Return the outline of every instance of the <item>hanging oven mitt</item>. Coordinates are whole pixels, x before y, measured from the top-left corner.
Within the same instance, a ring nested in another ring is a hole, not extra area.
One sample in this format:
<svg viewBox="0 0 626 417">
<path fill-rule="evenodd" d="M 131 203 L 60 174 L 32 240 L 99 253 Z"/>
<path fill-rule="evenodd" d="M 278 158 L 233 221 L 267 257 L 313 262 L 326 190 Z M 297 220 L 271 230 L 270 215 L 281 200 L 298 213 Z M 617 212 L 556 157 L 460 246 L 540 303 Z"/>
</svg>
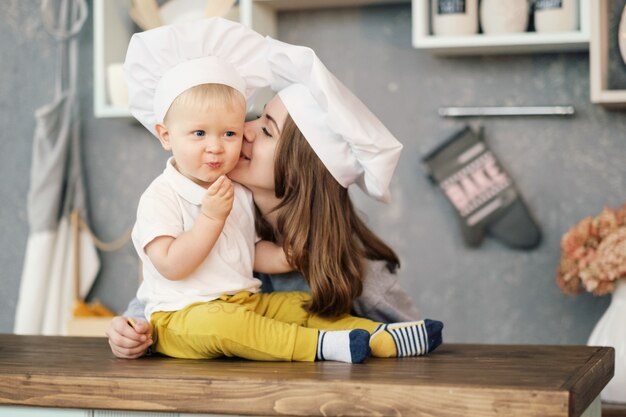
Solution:
<svg viewBox="0 0 626 417">
<path fill-rule="evenodd" d="M 454 133 L 435 149 L 423 157 L 430 179 L 440 187 L 455 209 L 465 243 L 469 246 L 479 246 L 486 233 L 513 248 L 526 249 L 534 248 L 540 243 L 541 237 L 540 229 L 530 215 L 511 179 L 483 140 L 483 130 L 481 126 L 478 134 L 466 126 Z"/>
</svg>

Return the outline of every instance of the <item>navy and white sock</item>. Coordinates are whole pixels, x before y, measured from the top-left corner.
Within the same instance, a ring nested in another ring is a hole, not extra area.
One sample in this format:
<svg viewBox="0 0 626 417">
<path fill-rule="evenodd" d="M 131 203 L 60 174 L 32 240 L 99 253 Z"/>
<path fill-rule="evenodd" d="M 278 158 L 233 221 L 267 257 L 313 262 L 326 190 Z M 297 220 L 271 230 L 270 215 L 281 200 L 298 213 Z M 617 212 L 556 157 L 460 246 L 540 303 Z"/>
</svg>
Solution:
<svg viewBox="0 0 626 417">
<path fill-rule="evenodd" d="M 370 343 L 373 355 L 379 357 L 399 357 L 420 356 L 430 352 L 437 348 L 442 342 L 442 335 L 443 323 L 435 320 L 426 319 L 421 321 L 385 324 L 379 326 L 371 336 Z"/>
<path fill-rule="evenodd" d="M 352 329 L 354 330 L 329 331 L 319 330 L 316 360 L 328 360 L 345 362 L 350 363 L 361 363 L 370 355 L 370 348 L 369 344 L 370 334 L 366 330 L 360 329 Z"/>
</svg>

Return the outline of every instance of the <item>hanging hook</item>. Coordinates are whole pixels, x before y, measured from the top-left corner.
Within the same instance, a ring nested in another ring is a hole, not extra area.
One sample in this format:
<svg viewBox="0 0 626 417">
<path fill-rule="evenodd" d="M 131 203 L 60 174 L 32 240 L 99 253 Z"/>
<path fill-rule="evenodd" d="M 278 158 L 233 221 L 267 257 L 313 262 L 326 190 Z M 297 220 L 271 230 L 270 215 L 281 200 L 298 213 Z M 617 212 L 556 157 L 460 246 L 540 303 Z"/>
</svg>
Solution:
<svg viewBox="0 0 626 417">
<path fill-rule="evenodd" d="M 81 30 L 88 16 L 88 9 L 86 0 L 71 0 L 72 19 L 69 26 L 69 32 L 66 27 L 64 15 L 67 15 L 67 0 L 63 0 L 61 7 L 60 19 L 56 22 L 53 11 L 53 0 L 42 0 L 41 7 L 41 12 L 43 25 L 46 31 L 58 41 L 65 41 L 77 35 Z"/>
</svg>

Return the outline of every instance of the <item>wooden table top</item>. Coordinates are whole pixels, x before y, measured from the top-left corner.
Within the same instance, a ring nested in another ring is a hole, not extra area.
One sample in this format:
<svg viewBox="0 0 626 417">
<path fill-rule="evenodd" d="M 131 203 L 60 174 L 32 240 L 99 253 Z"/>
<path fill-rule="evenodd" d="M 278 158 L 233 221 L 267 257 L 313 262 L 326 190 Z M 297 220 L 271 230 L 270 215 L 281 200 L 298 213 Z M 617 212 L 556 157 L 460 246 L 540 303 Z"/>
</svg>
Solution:
<svg viewBox="0 0 626 417">
<path fill-rule="evenodd" d="M 579 416 L 597 396 L 613 375 L 614 349 L 604 347 L 515 345 L 444 344 L 427 357 L 397 359 L 370 359 L 364 364 L 353 365 L 335 362 L 295 363 L 255 362 L 236 359 L 212 360 L 186 360 L 158 357 L 125 360 L 114 358 L 105 338 L 89 338 L 0 335 L 0 404 L 52 407 L 252 415 L 288 415 L 465 416 Z"/>
</svg>

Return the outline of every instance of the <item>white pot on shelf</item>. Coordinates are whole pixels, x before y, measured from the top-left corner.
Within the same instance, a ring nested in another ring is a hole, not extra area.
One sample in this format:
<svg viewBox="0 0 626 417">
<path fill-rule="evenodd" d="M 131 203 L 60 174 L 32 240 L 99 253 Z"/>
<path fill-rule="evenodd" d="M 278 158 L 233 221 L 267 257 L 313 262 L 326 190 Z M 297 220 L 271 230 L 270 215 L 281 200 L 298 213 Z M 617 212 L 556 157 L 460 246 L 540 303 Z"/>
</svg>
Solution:
<svg viewBox="0 0 626 417">
<path fill-rule="evenodd" d="M 112 63 L 107 66 L 107 72 L 106 77 L 108 97 L 109 99 L 109 104 L 116 107 L 128 107 L 128 90 L 123 71 L 123 63 Z"/>
<path fill-rule="evenodd" d="M 433 34 L 437 36 L 457 36 L 470 35 L 478 32 L 478 0 L 431 0 L 431 11 L 433 30 Z"/>
<path fill-rule="evenodd" d="M 525 32 L 528 26 L 529 10 L 529 5 L 528 0 L 482 0 L 480 4 L 480 21 L 482 29 L 485 34 L 504 34 Z"/>
<path fill-rule="evenodd" d="M 613 293 L 610 305 L 593 330 L 588 341 L 588 346 L 609 346 L 615 349 L 615 375 L 602 391 L 601 396 L 602 400 L 609 402 L 626 403 L 626 282 L 623 278 L 617 285 Z"/>
<path fill-rule="evenodd" d="M 568 32 L 575 31 L 578 26 L 578 0 L 535 0 L 534 13 L 534 18 L 535 30 L 538 32 Z"/>
</svg>

